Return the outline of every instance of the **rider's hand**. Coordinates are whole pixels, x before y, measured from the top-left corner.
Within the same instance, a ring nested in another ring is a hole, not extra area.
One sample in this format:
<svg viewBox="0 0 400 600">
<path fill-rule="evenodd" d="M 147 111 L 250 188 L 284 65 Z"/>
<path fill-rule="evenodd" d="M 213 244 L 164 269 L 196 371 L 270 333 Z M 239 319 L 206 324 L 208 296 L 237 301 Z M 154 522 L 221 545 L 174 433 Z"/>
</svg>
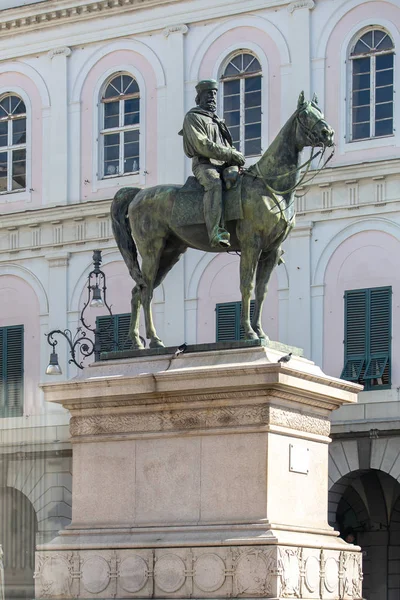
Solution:
<svg viewBox="0 0 400 600">
<path fill-rule="evenodd" d="M 245 158 L 242 153 L 238 152 L 237 150 L 233 148 L 232 151 L 232 160 L 233 164 L 239 166 L 239 167 L 244 166 L 245 162 Z"/>
</svg>

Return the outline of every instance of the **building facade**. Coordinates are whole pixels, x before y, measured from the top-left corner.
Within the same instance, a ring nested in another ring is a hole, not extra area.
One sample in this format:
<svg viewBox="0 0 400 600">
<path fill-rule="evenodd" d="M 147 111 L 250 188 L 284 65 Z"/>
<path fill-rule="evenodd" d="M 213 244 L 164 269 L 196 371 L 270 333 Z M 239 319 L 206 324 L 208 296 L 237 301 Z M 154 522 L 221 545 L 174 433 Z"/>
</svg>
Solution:
<svg viewBox="0 0 400 600">
<path fill-rule="evenodd" d="M 400 397 L 400 365 L 396 352 L 400 338 L 400 279 L 396 265 L 400 250 L 400 105 L 395 96 L 399 86 L 400 8 L 398 0 L 268 0 L 264 1 L 128 0 L 3 0 L 0 12 L 0 349 L 2 375 L 0 393 L 0 542 L 4 551 L 6 597 L 32 597 L 34 544 L 48 540 L 71 521 L 71 449 L 68 439 L 68 415 L 57 406 L 44 406 L 40 384 L 51 380 L 45 373 L 50 350 L 44 334 L 53 329 L 76 329 L 84 302 L 93 249 L 102 249 L 109 299 L 114 314 L 129 313 L 132 282 L 112 237 L 109 215 L 110 200 L 121 187 L 185 182 L 192 165 L 184 156 L 179 132 L 185 112 L 193 105 L 197 80 L 212 77 L 220 81 L 219 111 L 231 129 L 236 147 L 245 153 L 247 166 L 257 160 L 295 109 L 301 89 L 309 100 L 315 92 L 326 118 L 336 132 L 336 153 L 328 166 L 296 194 L 297 225 L 285 244 L 285 262 L 273 272 L 263 316 L 264 329 L 272 339 L 298 346 L 328 374 L 364 383 L 358 406 L 339 409 L 333 418 L 330 473 L 330 521 L 346 536 L 351 534 L 364 549 L 364 596 L 370 600 L 400 599 Z M 238 256 L 228 254 L 212 255 L 189 250 L 154 294 L 154 316 L 158 332 L 167 345 L 210 342 L 236 335 L 239 294 Z M 74 377 L 76 369 L 68 363 L 67 346 L 61 341 L 57 347 L 64 378 Z M 231 333 L 217 326 L 221 310 L 230 310 Z"/>
</svg>

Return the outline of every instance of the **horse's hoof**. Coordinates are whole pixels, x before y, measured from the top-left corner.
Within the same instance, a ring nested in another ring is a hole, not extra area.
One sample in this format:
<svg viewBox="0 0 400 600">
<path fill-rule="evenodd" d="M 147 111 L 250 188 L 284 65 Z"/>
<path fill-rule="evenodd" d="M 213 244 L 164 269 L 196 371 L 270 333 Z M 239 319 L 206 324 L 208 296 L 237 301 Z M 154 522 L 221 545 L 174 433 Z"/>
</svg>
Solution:
<svg viewBox="0 0 400 600">
<path fill-rule="evenodd" d="M 150 341 L 149 348 L 163 348 L 165 347 L 162 341 L 158 338 L 154 338 Z"/>
<path fill-rule="evenodd" d="M 264 341 L 269 342 L 269 338 L 261 328 L 256 328 L 255 326 L 254 330 L 257 335 L 259 339 Z"/>
<path fill-rule="evenodd" d="M 140 342 L 133 342 L 132 345 L 132 349 L 135 350 L 140 350 L 144 349 L 144 345 L 139 341 Z"/>
<path fill-rule="evenodd" d="M 244 334 L 244 339 L 247 340 L 257 340 L 259 339 L 257 334 L 253 331 L 249 332 Z"/>
</svg>

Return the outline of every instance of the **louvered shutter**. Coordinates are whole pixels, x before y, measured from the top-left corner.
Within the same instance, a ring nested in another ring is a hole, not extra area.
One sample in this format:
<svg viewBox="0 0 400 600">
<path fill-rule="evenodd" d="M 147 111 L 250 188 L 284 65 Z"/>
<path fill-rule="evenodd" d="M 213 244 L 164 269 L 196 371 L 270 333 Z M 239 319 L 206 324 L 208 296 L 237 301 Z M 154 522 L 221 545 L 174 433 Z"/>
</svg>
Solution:
<svg viewBox="0 0 400 600">
<path fill-rule="evenodd" d="M 364 377 L 365 380 L 379 380 L 378 384 L 386 386 L 389 382 L 391 339 L 391 288 L 377 288 L 369 290 L 370 298 L 370 308 L 369 346 L 368 361 Z"/>
<path fill-rule="evenodd" d="M 97 317 L 96 322 L 96 333 L 100 348 L 100 352 L 108 352 L 113 351 L 114 347 L 114 339 L 115 335 L 114 330 L 114 317 L 110 315 L 105 316 Z"/>
<path fill-rule="evenodd" d="M 1 417 L 14 417 L 23 415 L 23 352 L 24 330 L 23 325 L 1 328 L 0 343 L 0 363 L 1 367 L 0 404 Z"/>
<path fill-rule="evenodd" d="M 128 350 L 132 348 L 132 341 L 129 336 L 129 331 L 131 314 L 120 314 L 120 315 L 116 315 L 117 319 L 117 341 L 119 350 Z"/>
<path fill-rule="evenodd" d="M 96 326 L 97 334 L 100 344 L 100 352 L 108 352 L 122 350 L 129 350 L 132 346 L 132 342 L 129 336 L 130 316 L 129 312 L 124 314 L 110 315 L 98 317 L 96 321 Z"/>
<path fill-rule="evenodd" d="M 367 342 L 366 334 L 367 330 L 367 294 L 368 290 L 352 290 L 345 292 L 345 338 L 344 342 L 345 348 L 345 364 L 340 377 L 350 381 L 359 381 L 365 369 Z"/>
<path fill-rule="evenodd" d="M 365 389 L 370 389 L 377 386 L 390 386 L 391 356 L 391 301 L 392 291 L 390 287 L 345 291 L 345 361 L 341 377 L 348 380 L 359 382 L 365 385 Z"/>
<path fill-rule="evenodd" d="M 237 341 L 243 338 L 243 330 L 240 325 L 241 307 L 241 301 L 236 302 L 216 304 L 216 342 L 227 341 Z M 253 316 L 254 310 L 254 300 L 252 300 L 250 304 L 250 315 Z"/>
</svg>

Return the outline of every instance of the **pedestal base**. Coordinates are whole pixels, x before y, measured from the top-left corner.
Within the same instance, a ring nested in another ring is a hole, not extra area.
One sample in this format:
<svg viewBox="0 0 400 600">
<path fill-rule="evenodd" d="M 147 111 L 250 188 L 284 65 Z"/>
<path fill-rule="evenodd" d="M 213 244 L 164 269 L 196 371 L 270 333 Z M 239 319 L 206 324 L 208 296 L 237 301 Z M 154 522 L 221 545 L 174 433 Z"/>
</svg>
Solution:
<svg viewBox="0 0 400 600">
<path fill-rule="evenodd" d="M 66 599 L 75 598 L 239 598 L 361 600 L 361 554 L 358 547 L 344 543 L 327 523 L 327 502 L 329 413 L 342 404 L 355 402 L 358 386 L 325 376 L 313 363 L 295 355 L 287 365 L 277 362 L 282 353 L 275 348 L 258 346 L 215 351 L 189 352 L 174 360 L 168 355 L 100 362 L 76 380 L 44 387 L 47 400 L 60 403 L 71 411 L 71 440 L 73 444 L 73 524 L 49 544 L 38 548 L 36 568 L 36 598 Z"/>
</svg>

